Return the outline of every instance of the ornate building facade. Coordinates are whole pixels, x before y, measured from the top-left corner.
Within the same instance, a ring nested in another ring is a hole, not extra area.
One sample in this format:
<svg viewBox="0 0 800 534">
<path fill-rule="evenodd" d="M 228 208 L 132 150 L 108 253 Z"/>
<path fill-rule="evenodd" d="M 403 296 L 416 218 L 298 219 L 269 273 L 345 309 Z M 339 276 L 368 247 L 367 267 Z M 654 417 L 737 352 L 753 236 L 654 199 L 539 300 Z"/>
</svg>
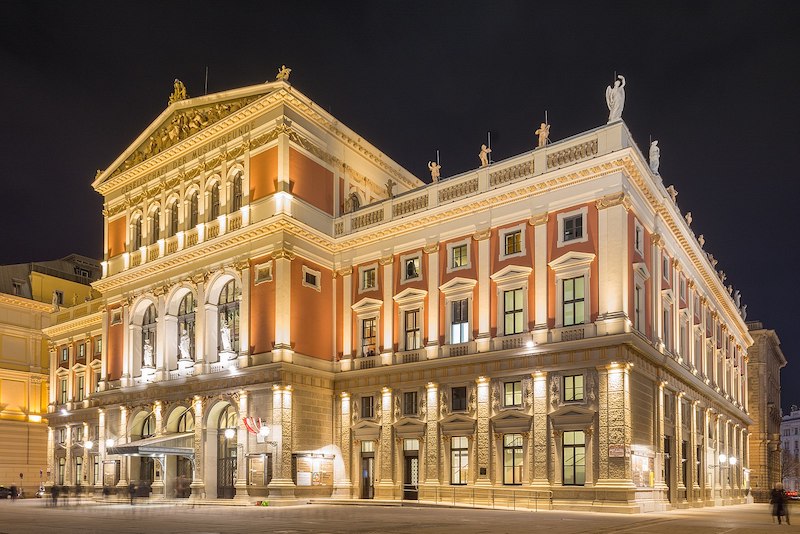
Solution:
<svg viewBox="0 0 800 534">
<path fill-rule="evenodd" d="M 51 392 L 49 443 L 52 483 L 74 484 L 78 466 L 96 488 L 137 482 L 157 496 L 205 499 L 305 498 L 310 496 L 393 499 L 505 501 L 566 508 L 631 512 L 741 502 L 747 484 L 747 348 L 752 341 L 735 302 L 668 191 L 636 147 L 625 124 L 618 120 L 586 133 L 430 184 L 417 179 L 283 80 L 185 100 L 179 87 L 169 106 L 109 168 L 99 173 L 92 186 L 104 197 L 105 232 L 103 278 L 94 285 L 104 295 L 104 308 L 85 318 L 91 325 L 67 321 L 51 332 L 56 346 L 79 330 L 100 333 L 97 390 L 81 400 Z M 51 379 L 72 376 L 72 366 L 54 364 Z"/>
<path fill-rule="evenodd" d="M 100 262 L 78 255 L 71 255 L 63 259 L 57 260 L 0 266 L 0 437 L 0 484 L 6 486 L 16 485 L 31 496 L 44 480 L 47 463 L 47 451 L 46 447 L 49 365 L 48 341 L 42 330 L 61 318 L 73 307 L 92 297 L 92 290 L 88 283 L 100 277 Z"/>
</svg>

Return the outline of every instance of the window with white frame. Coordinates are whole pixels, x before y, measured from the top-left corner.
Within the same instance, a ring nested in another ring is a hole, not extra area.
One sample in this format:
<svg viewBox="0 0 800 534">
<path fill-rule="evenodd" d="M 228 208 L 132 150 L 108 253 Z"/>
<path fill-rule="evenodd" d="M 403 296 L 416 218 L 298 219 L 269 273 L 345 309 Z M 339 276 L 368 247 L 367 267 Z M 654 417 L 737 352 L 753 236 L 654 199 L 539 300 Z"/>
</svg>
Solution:
<svg viewBox="0 0 800 534">
<path fill-rule="evenodd" d="M 86 357 L 86 343 L 84 342 L 79 342 L 77 346 L 78 350 L 78 358 L 81 359 L 85 359 Z"/>
<path fill-rule="evenodd" d="M 672 339 L 672 304 L 665 301 L 663 312 L 663 341 L 666 350 L 671 351 L 673 350 Z"/>
<path fill-rule="evenodd" d="M 60 382 L 59 399 L 59 404 L 64 404 L 68 401 L 67 392 L 67 378 L 62 378 L 58 381 Z"/>
<path fill-rule="evenodd" d="M 670 259 L 666 254 L 662 254 L 662 264 L 663 277 L 668 283 L 670 279 Z"/>
<path fill-rule="evenodd" d="M 321 272 L 319 271 L 313 270 L 304 265 L 302 267 L 302 285 L 316 290 L 317 291 L 321 291 Z"/>
<path fill-rule="evenodd" d="M 361 356 L 364 357 L 374 356 L 376 352 L 376 317 L 372 317 L 368 318 L 361 319 Z"/>
<path fill-rule="evenodd" d="M 506 335 L 518 334 L 524 332 L 523 301 L 523 293 L 521 288 L 503 291 L 503 315 L 504 327 L 503 334 Z"/>
<path fill-rule="evenodd" d="M 504 407 L 518 407 L 522 406 L 522 382 L 520 381 L 504 382 Z"/>
<path fill-rule="evenodd" d="M 525 236 L 525 223 L 516 226 L 503 229 L 499 231 L 500 239 L 500 249 L 499 260 L 526 255 Z"/>
<path fill-rule="evenodd" d="M 563 377 L 564 402 L 570 402 L 580 401 L 584 400 L 584 378 L 583 374 L 578 374 L 574 375 L 567 375 Z"/>
<path fill-rule="evenodd" d="M 69 351 L 68 347 L 62 347 L 61 352 L 61 362 L 68 362 L 69 360 Z"/>
<path fill-rule="evenodd" d="M 634 250 L 642 257 L 644 257 L 644 231 L 643 227 L 639 221 L 635 219 L 634 222 Z"/>
<path fill-rule="evenodd" d="M 377 288 L 377 266 L 366 267 L 360 268 L 360 291 L 372 290 Z"/>
<path fill-rule="evenodd" d="M 448 257 L 447 272 L 451 272 L 469 268 L 470 266 L 470 254 L 469 239 L 467 239 L 459 242 L 447 244 L 447 255 Z"/>
<path fill-rule="evenodd" d="M 255 270 L 254 285 L 258 285 L 265 282 L 270 282 L 273 280 L 272 267 L 272 262 L 271 261 L 261 264 L 255 265 L 254 270 Z"/>
<path fill-rule="evenodd" d="M 415 350 L 421 348 L 420 309 L 414 309 L 412 310 L 406 310 L 404 313 L 405 350 Z"/>
<path fill-rule="evenodd" d="M 589 313 L 591 309 L 590 299 L 591 295 L 590 284 L 591 265 L 595 259 L 595 254 L 571 251 L 548 263 L 555 274 L 556 316 L 556 327 L 565 327 L 583 324 L 591 320 Z"/>
<path fill-rule="evenodd" d="M 469 301 L 467 298 L 451 301 L 451 322 L 450 343 L 453 344 L 465 343 L 469 341 Z"/>
<path fill-rule="evenodd" d="M 362 419 L 372 419 L 374 416 L 374 396 L 362 396 L 361 399 L 361 415 L 360 413 Z"/>
<path fill-rule="evenodd" d="M 469 463 L 468 444 L 468 440 L 466 436 L 453 436 L 451 439 L 451 485 L 466 485 L 468 478 L 468 467 Z"/>
<path fill-rule="evenodd" d="M 519 485 L 522 483 L 523 463 L 523 439 L 521 434 L 503 434 L 503 485 Z"/>
<path fill-rule="evenodd" d="M 406 416 L 412 416 L 417 415 L 418 411 L 417 400 L 417 391 L 409 391 L 403 393 L 403 414 Z"/>
<path fill-rule="evenodd" d="M 402 281 L 405 282 L 416 280 L 420 280 L 422 278 L 421 263 L 421 254 L 417 254 L 412 256 L 401 256 L 401 264 L 403 269 L 402 274 Z"/>
<path fill-rule="evenodd" d="M 585 452 L 586 448 L 584 431 L 566 431 L 562 433 L 563 485 L 576 485 L 581 486 L 585 484 L 585 473 L 586 469 L 585 456 Z"/>
<path fill-rule="evenodd" d="M 585 323 L 585 281 L 583 276 L 565 279 L 562 284 L 563 306 L 563 326 L 569 326 L 581 324 Z"/>
<path fill-rule="evenodd" d="M 82 373 L 77 376 L 76 391 L 76 401 L 80 402 L 84 400 L 85 392 L 85 377 Z"/>
<path fill-rule="evenodd" d="M 687 282 L 685 277 L 681 275 L 680 278 L 679 288 L 680 292 L 680 297 L 685 303 L 687 299 Z"/>
<path fill-rule="evenodd" d="M 642 284 L 637 281 L 634 287 L 634 329 L 644 334 L 645 326 L 645 292 L 643 284 Z"/>
<path fill-rule="evenodd" d="M 586 226 L 588 211 L 588 207 L 584 207 L 577 210 L 561 213 L 557 215 L 558 231 L 558 239 L 557 246 L 561 247 L 567 244 L 584 242 L 588 240 L 588 234 L 586 230 Z"/>
<path fill-rule="evenodd" d="M 102 352 L 102 338 L 103 337 L 99 336 L 94 339 L 94 354 L 99 356 Z"/>
</svg>

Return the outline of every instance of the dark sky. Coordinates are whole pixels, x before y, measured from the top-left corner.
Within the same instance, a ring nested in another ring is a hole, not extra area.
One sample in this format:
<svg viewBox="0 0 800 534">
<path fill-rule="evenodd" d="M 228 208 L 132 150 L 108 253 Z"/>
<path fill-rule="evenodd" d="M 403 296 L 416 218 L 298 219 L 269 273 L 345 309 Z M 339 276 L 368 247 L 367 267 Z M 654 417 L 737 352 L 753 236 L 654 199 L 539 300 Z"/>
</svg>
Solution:
<svg viewBox="0 0 800 534">
<path fill-rule="evenodd" d="M 797 206 L 800 190 L 796 168 L 800 123 L 800 2 L 498 2 L 287 2 L 12 2 L 1 0 L 0 11 L 0 152 L 4 190 L 0 222 L 0 264 L 55 258 L 74 252 L 102 258 L 101 198 L 89 187 L 97 169 L 108 166 L 165 107 L 176 76 L 185 82 L 190 96 L 202 95 L 206 65 L 209 70 L 209 93 L 272 80 L 281 62 L 292 68 L 291 83 L 418 177 L 429 177 L 425 163 L 440 149 L 444 177 L 475 167 L 478 149 L 490 129 L 493 133 L 493 157 L 497 161 L 534 147 L 536 127 L 548 109 L 554 141 L 603 124 L 608 116 L 603 94 L 615 71 L 627 76 L 624 118 L 645 153 L 650 135 L 661 142 L 661 172 L 666 184 L 675 184 L 681 209 L 693 212 L 693 230 L 706 236 L 706 250 L 712 252 L 748 305 L 748 319 L 759 319 L 779 333 L 789 364 L 783 373 L 783 407 L 800 402 L 796 303 L 800 302 Z"/>
</svg>

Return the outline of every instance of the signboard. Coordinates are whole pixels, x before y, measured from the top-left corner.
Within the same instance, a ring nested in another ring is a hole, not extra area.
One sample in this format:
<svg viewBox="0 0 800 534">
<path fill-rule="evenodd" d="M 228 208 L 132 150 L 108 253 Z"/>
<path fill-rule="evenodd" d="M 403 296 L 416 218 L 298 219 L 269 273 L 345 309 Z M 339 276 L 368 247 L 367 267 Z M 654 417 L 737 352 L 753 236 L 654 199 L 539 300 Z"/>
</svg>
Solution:
<svg viewBox="0 0 800 534">
<path fill-rule="evenodd" d="M 609 446 L 608 456 L 611 458 L 618 457 L 620 458 L 625 457 L 625 448 L 624 444 L 614 444 Z"/>
<path fill-rule="evenodd" d="M 310 455 L 306 456 L 300 455 L 296 455 L 296 480 L 297 486 L 333 486 L 333 458 Z"/>
</svg>

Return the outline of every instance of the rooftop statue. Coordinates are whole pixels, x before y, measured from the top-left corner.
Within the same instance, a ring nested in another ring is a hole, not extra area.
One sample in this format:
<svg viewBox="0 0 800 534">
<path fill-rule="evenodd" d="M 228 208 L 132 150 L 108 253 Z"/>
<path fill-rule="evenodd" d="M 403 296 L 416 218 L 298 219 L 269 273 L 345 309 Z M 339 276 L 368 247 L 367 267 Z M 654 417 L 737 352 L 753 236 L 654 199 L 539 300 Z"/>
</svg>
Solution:
<svg viewBox="0 0 800 534">
<path fill-rule="evenodd" d="M 550 125 L 545 122 L 542 122 L 539 128 L 534 133 L 538 136 L 538 147 L 544 147 L 548 143 L 549 137 Z"/>
<path fill-rule="evenodd" d="M 489 166 L 488 154 L 491 154 L 491 149 L 486 146 L 488 145 L 482 144 L 481 146 L 481 150 L 478 156 L 481 162 L 481 167 Z"/>
<path fill-rule="evenodd" d="M 621 119 L 625 101 L 625 79 L 622 75 L 618 75 L 613 86 L 607 86 L 606 93 L 606 101 L 609 111 L 608 123 L 610 123 Z"/>
<path fill-rule="evenodd" d="M 678 191 L 675 189 L 674 185 L 671 185 L 665 189 L 668 192 L 674 203 L 678 203 L 677 202 Z"/>
<path fill-rule="evenodd" d="M 698 241 L 702 249 L 703 246 L 704 248 L 705 240 L 705 239 L 703 234 L 700 234 L 698 237 Z"/>
<path fill-rule="evenodd" d="M 283 64 L 278 70 L 278 72 L 276 76 L 276 80 L 280 80 L 287 81 L 287 83 L 292 69 L 287 67 Z"/>
<path fill-rule="evenodd" d="M 656 140 L 651 142 L 649 150 L 649 164 L 650 168 L 654 175 L 659 175 L 660 153 L 660 149 L 658 146 L 658 140 Z"/>
<path fill-rule="evenodd" d="M 396 184 L 396 182 L 390 178 L 385 185 L 386 189 L 387 198 L 392 198 L 394 195 L 393 190 Z"/>
<path fill-rule="evenodd" d="M 744 321 L 746 321 L 747 313 L 747 304 L 744 304 L 740 309 L 740 313 L 743 320 Z"/>
<path fill-rule="evenodd" d="M 689 227 L 692 223 L 693 217 L 692 219 L 692 214 L 691 212 L 687 212 L 684 216 L 688 226 L 689 224 Z"/>
<path fill-rule="evenodd" d="M 187 92 L 184 84 L 180 80 L 176 78 L 174 81 L 174 90 L 169 98 L 168 105 L 178 101 L 187 99 Z"/>
<path fill-rule="evenodd" d="M 740 292 L 737 288 L 733 293 L 733 298 L 737 308 L 741 308 L 742 305 L 741 300 L 741 294 Z"/>
<path fill-rule="evenodd" d="M 433 183 L 438 182 L 440 176 L 440 172 L 441 166 L 437 162 L 429 161 L 428 165 L 431 175 L 432 181 Z"/>
</svg>

